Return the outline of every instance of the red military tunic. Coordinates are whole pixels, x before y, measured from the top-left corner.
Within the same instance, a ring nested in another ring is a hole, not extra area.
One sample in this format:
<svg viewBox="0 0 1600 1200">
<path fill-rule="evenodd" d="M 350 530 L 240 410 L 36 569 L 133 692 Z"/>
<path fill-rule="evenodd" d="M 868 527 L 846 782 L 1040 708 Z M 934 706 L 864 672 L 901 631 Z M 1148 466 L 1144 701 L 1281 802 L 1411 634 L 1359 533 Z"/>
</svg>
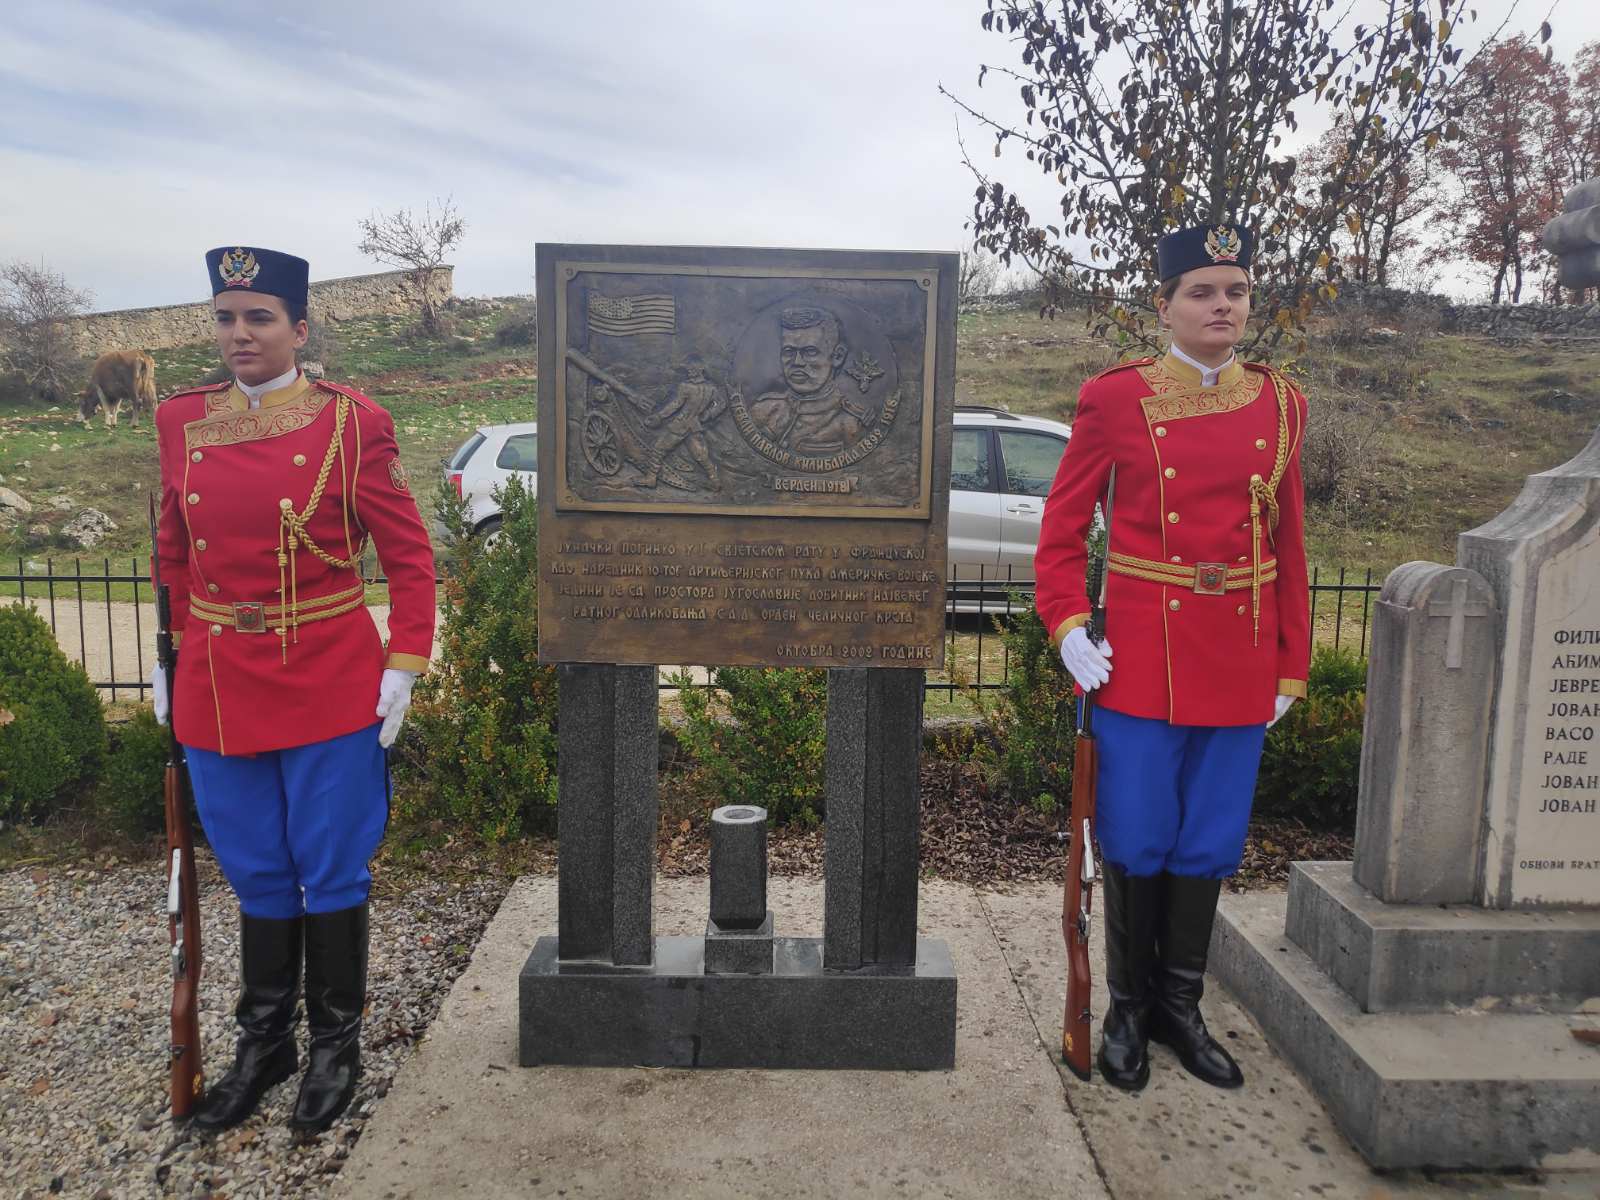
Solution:
<svg viewBox="0 0 1600 1200">
<path fill-rule="evenodd" d="M 187 745 L 228 754 L 250 754 L 319 742 L 375 724 L 380 677 L 385 667 L 424 670 L 431 652 L 435 614 L 435 577 L 431 545 L 398 457 L 391 417 L 361 393 L 300 376 L 292 384 L 263 395 L 253 411 L 237 386 L 225 385 L 176 394 L 159 405 L 156 414 L 162 485 L 158 545 L 162 581 L 171 589 L 173 629 L 184 636 L 176 675 L 173 709 L 178 740 Z M 365 606 L 358 557 L 369 534 L 388 579 L 392 607 L 386 649 Z"/>
<path fill-rule="evenodd" d="M 1311 651 L 1300 452 L 1307 411 L 1305 398 L 1284 376 L 1264 366 L 1234 362 L 1222 371 L 1215 387 L 1204 387 L 1197 369 L 1171 355 L 1122 364 L 1084 383 L 1072 434 L 1046 503 L 1035 561 L 1037 609 L 1055 644 L 1088 619 L 1085 540 L 1114 463 L 1116 469 L 1105 636 L 1113 650 L 1110 679 L 1097 693 L 1097 702 L 1116 712 L 1183 725 L 1228 726 L 1264 723 L 1273 717 L 1276 694 L 1304 696 Z"/>
</svg>

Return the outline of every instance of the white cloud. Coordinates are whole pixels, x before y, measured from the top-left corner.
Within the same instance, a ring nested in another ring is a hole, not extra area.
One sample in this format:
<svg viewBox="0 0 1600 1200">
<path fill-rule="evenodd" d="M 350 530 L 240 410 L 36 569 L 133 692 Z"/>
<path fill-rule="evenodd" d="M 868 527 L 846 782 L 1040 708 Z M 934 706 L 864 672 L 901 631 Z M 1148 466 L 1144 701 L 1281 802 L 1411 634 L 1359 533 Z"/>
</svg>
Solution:
<svg viewBox="0 0 1600 1200">
<path fill-rule="evenodd" d="M 980 0 L 809 0 L 805 5 L 643 0 L 587 6 L 514 5 L 488 0 L 332 0 L 316 5 L 277 0 L 270 16 L 194 0 L 117 4 L 96 0 L 24 0 L 10 9 L 0 52 L 0 257 L 41 258 L 111 306 L 180 302 L 205 294 L 200 254 L 215 243 L 244 241 L 290 249 L 311 259 L 317 278 L 374 269 L 354 250 L 360 216 L 450 193 L 470 224 L 457 260 L 457 289 L 466 294 L 523 291 L 530 287 L 535 240 L 940 248 L 960 245 L 974 182 L 958 159 L 954 108 L 936 92 L 941 80 L 1003 115 L 1014 105 L 1007 85 L 973 86 L 979 61 L 1009 58 L 1004 40 L 979 29 Z M 1058 197 L 1018 155 L 1000 171 L 1043 218 Z M 1600 33 L 1600 17 L 1592 30 L 1564 28 L 1573 46 Z M 988 144 L 969 127 L 969 146 L 986 156 Z"/>
</svg>

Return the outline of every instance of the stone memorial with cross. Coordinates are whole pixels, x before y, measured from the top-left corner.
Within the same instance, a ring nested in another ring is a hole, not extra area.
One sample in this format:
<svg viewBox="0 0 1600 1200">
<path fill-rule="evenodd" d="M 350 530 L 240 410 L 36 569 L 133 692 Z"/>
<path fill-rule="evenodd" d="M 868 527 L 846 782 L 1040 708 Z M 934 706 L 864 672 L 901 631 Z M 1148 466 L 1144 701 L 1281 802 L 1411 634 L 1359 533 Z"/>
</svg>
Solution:
<svg viewBox="0 0 1600 1200">
<path fill-rule="evenodd" d="M 559 676 L 559 928 L 536 942 L 518 979 L 522 1065 L 939 1069 L 955 1064 L 956 975 L 944 941 L 918 936 L 918 779 L 925 669 L 942 664 L 946 529 L 954 394 L 955 254 L 539 245 L 539 654 Z M 656 935 L 651 908 L 658 806 L 658 663 L 827 668 L 823 937 L 788 937 L 766 900 L 766 811 L 757 804 L 724 805 L 712 814 L 710 907 L 704 934 Z"/>
<path fill-rule="evenodd" d="M 1294 863 L 1287 896 L 1236 897 L 1224 907 L 1213 945 L 1212 967 L 1313 1087 L 1360 1151 L 1375 1167 L 1487 1167 L 1584 1165 L 1600 1147 L 1600 1049 L 1573 1035 L 1600 1028 L 1600 437 L 1599 431 L 1577 458 L 1530 478 L 1510 509 L 1459 538 L 1456 565 L 1410 562 L 1389 574 L 1376 607 L 1370 655 L 1354 861 Z"/>
</svg>

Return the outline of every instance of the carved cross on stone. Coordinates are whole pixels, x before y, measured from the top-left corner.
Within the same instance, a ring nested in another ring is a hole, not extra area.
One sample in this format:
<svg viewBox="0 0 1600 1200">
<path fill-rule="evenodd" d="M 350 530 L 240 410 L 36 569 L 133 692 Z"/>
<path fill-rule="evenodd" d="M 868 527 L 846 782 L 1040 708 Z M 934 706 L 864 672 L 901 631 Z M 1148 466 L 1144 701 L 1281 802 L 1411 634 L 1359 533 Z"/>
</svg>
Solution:
<svg viewBox="0 0 1600 1200">
<path fill-rule="evenodd" d="M 1481 601 L 1467 601 L 1468 585 L 1466 578 L 1457 578 L 1451 586 L 1451 598 L 1448 602 L 1430 601 L 1428 611 L 1430 617 L 1448 617 L 1450 621 L 1447 637 L 1445 665 L 1447 669 L 1460 669 L 1462 665 L 1462 648 L 1466 617 L 1485 617 L 1491 614 L 1488 605 Z"/>
</svg>

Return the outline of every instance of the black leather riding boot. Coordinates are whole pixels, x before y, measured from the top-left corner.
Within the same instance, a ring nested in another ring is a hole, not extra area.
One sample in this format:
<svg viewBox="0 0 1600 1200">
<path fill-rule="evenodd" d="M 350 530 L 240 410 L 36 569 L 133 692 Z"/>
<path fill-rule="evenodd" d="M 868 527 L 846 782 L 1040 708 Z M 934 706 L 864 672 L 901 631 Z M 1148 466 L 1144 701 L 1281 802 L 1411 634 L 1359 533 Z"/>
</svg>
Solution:
<svg viewBox="0 0 1600 1200">
<path fill-rule="evenodd" d="M 1165 909 L 1160 931 L 1154 1020 L 1151 1037 L 1174 1050 L 1185 1068 L 1202 1081 L 1220 1088 L 1237 1088 L 1243 1084 L 1243 1074 L 1227 1051 L 1208 1032 L 1199 1009 L 1213 924 L 1222 881 L 1167 874 Z"/>
<path fill-rule="evenodd" d="M 1131 876 L 1109 862 L 1104 866 L 1101 891 L 1105 916 L 1107 980 L 1111 1000 L 1102 1023 L 1102 1036 L 1098 1057 L 1101 1073 L 1109 1084 L 1127 1090 L 1141 1090 L 1149 1080 L 1148 1044 L 1151 1010 L 1150 976 L 1155 964 L 1155 939 L 1161 911 L 1162 876 Z"/>
<path fill-rule="evenodd" d="M 306 974 L 305 998 L 310 1037 L 307 1067 L 290 1124 L 297 1131 L 308 1133 L 324 1131 L 342 1114 L 353 1096 L 360 1071 L 359 1039 L 365 1002 L 368 955 L 368 908 L 366 903 L 336 912 L 307 915 L 305 940 Z"/>
<path fill-rule="evenodd" d="M 302 957 L 302 919 L 259 919 L 241 913 L 241 992 L 234 1012 L 239 1029 L 234 1066 L 206 1091 L 194 1112 L 193 1123 L 202 1130 L 215 1131 L 235 1126 L 254 1112 L 266 1090 L 291 1076 L 298 1067 L 293 1031 Z"/>
</svg>

